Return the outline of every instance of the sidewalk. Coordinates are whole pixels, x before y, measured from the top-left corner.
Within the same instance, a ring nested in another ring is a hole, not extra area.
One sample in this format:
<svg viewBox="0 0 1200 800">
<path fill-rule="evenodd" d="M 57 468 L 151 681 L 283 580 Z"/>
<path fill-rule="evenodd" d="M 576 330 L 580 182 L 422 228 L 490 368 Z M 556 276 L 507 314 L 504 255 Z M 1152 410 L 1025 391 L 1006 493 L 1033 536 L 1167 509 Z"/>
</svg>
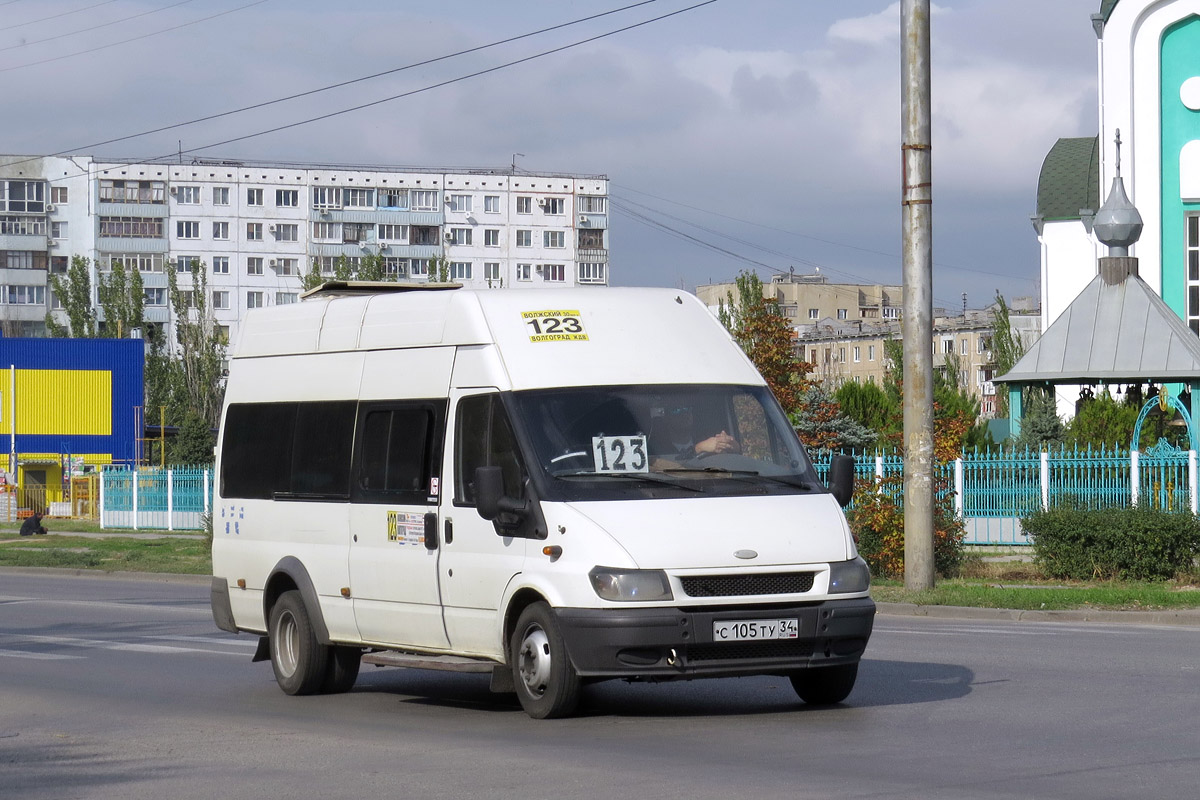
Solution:
<svg viewBox="0 0 1200 800">
<path fill-rule="evenodd" d="M 1005 620 L 1025 622 L 1079 622 L 1114 623 L 1193 627 L 1200 628 L 1200 609 L 1125 611 L 1086 609 L 1064 610 L 1025 610 L 943 606 L 926 606 L 904 603 L 877 603 L 877 614 L 889 616 L 922 616 L 934 618 L 976 620 Z"/>
</svg>

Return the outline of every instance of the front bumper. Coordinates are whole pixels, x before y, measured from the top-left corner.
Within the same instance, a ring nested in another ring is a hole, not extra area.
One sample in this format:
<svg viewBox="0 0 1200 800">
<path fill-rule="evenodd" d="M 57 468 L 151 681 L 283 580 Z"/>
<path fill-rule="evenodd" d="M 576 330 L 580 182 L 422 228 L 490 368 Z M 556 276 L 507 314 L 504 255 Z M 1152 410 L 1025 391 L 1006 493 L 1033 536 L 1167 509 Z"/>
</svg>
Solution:
<svg viewBox="0 0 1200 800">
<path fill-rule="evenodd" d="M 708 607 L 701 608 L 559 609 L 555 611 L 574 669 L 582 677 L 664 680 L 699 677 L 790 673 L 801 669 L 859 662 L 872 630 L 876 604 L 868 597 L 811 603 Z M 713 622 L 724 620 L 793 619 L 800 621 L 798 638 L 728 642 L 713 641 Z"/>
</svg>

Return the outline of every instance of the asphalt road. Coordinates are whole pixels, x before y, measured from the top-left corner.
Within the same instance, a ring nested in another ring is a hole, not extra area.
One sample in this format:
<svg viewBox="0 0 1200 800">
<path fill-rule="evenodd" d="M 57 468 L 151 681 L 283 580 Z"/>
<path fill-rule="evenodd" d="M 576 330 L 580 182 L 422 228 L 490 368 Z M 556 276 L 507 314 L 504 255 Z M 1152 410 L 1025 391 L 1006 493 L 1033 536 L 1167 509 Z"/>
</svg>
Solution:
<svg viewBox="0 0 1200 800">
<path fill-rule="evenodd" d="M 276 689 L 269 664 L 250 664 L 255 641 L 215 630 L 207 607 L 207 584 L 25 574 L 0 570 L 0 798 L 185 798 L 249 797 L 528 798 L 1076 798 L 1195 797 L 1200 780 L 1200 627 L 880 617 L 855 691 L 841 708 L 806 709 L 784 679 L 756 678 L 653 685 L 606 683 L 589 688 L 579 717 L 561 721 L 531 721 L 511 697 L 489 694 L 485 678 L 367 667 L 350 695 L 291 699 Z"/>
</svg>

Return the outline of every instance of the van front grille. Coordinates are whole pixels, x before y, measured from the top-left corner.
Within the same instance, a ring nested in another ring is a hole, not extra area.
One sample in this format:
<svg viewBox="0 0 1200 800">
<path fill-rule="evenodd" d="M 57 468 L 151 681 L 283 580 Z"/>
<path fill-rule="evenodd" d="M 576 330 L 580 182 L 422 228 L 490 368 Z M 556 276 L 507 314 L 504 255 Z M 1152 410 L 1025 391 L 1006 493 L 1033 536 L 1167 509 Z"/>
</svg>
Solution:
<svg viewBox="0 0 1200 800">
<path fill-rule="evenodd" d="M 691 597 L 719 597 L 788 594 L 798 594 L 810 591 L 813 587 L 815 572 L 793 572 L 791 573 L 777 573 L 742 575 L 690 576 L 680 578 L 684 592 Z"/>
<path fill-rule="evenodd" d="M 730 643 L 698 644 L 688 647 L 688 657 L 691 662 L 709 661 L 767 659 L 776 658 L 800 658 L 812 656 L 815 646 L 811 639 L 793 639 Z"/>
</svg>

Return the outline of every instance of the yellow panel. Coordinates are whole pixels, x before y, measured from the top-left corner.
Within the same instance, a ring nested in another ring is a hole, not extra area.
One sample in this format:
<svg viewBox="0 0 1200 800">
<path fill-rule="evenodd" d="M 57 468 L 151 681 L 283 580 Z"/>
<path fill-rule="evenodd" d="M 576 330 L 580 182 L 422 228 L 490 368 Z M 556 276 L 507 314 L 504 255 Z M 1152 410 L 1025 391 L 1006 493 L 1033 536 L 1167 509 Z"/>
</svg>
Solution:
<svg viewBox="0 0 1200 800">
<path fill-rule="evenodd" d="M 16 421 L 18 434 L 47 435 L 112 435 L 112 377 L 110 371 L 92 370 L 16 370 Z M 11 421 L 0 425 L 0 433 L 8 432 Z M 3 412 L 10 413 L 6 407 Z"/>
</svg>

